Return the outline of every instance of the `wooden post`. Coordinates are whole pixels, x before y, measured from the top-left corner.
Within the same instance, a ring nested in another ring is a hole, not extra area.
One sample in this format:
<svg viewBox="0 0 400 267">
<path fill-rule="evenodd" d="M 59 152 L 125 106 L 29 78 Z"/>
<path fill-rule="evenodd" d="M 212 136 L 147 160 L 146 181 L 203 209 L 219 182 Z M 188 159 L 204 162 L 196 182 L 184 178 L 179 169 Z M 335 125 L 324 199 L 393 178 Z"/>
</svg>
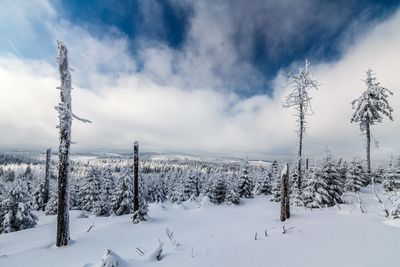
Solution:
<svg viewBox="0 0 400 267">
<path fill-rule="evenodd" d="M 46 156 L 45 176 L 44 185 L 44 200 L 43 211 L 44 211 L 49 199 L 49 191 L 50 175 L 50 171 L 51 153 L 51 149 L 47 149 Z"/>
<path fill-rule="evenodd" d="M 139 163 L 139 145 L 138 141 L 135 141 L 134 144 L 134 154 L 133 179 L 134 192 L 133 199 L 133 210 L 134 214 L 138 212 L 139 208 L 139 179 L 138 175 Z M 134 216 L 133 221 L 135 221 L 136 217 L 137 216 Z"/>
</svg>

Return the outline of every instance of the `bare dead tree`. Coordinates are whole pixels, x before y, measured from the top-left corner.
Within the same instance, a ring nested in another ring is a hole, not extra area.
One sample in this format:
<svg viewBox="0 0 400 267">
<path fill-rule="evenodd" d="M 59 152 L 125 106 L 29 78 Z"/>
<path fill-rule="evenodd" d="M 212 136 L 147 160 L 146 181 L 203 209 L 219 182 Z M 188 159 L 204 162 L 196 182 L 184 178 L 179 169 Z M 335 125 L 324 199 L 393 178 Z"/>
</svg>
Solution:
<svg viewBox="0 0 400 267">
<path fill-rule="evenodd" d="M 300 69 L 298 73 L 294 75 L 290 75 L 290 82 L 292 87 L 292 91 L 287 95 L 283 103 L 283 107 L 286 108 L 295 107 L 297 112 L 295 116 L 297 117 L 298 128 L 296 131 L 298 135 L 298 142 L 297 165 L 297 169 L 298 175 L 297 186 L 301 191 L 302 175 L 302 162 L 303 140 L 306 128 L 306 115 L 309 115 L 309 110 L 311 110 L 311 99 L 312 99 L 309 95 L 309 89 L 318 89 L 319 83 L 315 80 L 311 79 L 310 73 L 308 67 L 309 67 L 309 63 L 306 59 L 305 63 L 305 67 Z"/>
<path fill-rule="evenodd" d="M 134 158 L 133 173 L 134 171 L 133 180 L 134 191 L 133 200 L 133 210 L 134 214 L 138 214 L 139 210 L 139 179 L 138 175 L 139 157 L 139 145 L 138 141 L 135 141 L 134 144 Z M 135 223 L 136 217 L 136 216 L 133 216 L 133 220 Z"/>
<path fill-rule="evenodd" d="M 45 206 L 46 206 L 49 200 L 49 191 L 50 175 L 50 171 L 51 153 L 51 149 L 47 149 L 46 154 L 46 159 L 44 183 L 44 198 L 43 202 L 44 202 L 43 208 L 43 212 L 45 210 Z"/>
<path fill-rule="evenodd" d="M 70 165 L 69 157 L 70 153 L 72 119 L 74 118 L 84 122 L 91 122 L 88 120 L 79 118 L 72 113 L 71 92 L 72 88 L 71 83 L 71 75 L 69 70 L 68 57 L 68 51 L 66 46 L 60 41 L 58 41 L 58 56 L 57 58 L 59 66 L 59 71 L 61 82 L 60 88 L 59 86 L 61 102 L 54 108 L 58 111 L 60 123 L 59 128 L 60 137 L 59 152 L 58 177 L 58 194 L 57 217 L 57 228 L 56 247 L 67 246 L 70 238 L 69 229 L 69 187 Z"/>
<path fill-rule="evenodd" d="M 290 210 L 289 191 L 289 166 L 287 163 L 282 171 L 281 176 L 281 210 L 280 219 L 282 222 L 290 218 Z"/>
</svg>

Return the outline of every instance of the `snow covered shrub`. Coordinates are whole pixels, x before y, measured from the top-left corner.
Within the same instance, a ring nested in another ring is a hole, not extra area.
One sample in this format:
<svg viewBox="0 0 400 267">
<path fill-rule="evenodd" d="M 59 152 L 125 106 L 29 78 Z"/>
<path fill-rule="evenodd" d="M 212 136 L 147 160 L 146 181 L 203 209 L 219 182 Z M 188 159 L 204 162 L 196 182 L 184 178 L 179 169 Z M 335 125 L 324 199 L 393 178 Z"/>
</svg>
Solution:
<svg viewBox="0 0 400 267">
<path fill-rule="evenodd" d="M 232 189 L 231 189 L 227 191 L 225 197 L 225 202 L 229 205 L 239 205 L 240 203 L 240 198 L 238 194 Z"/>
<path fill-rule="evenodd" d="M 2 177 L 2 180 L 5 182 L 14 182 L 14 181 L 16 177 L 15 172 L 13 170 L 9 169 L 7 169 L 4 173 Z"/>
<path fill-rule="evenodd" d="M 208 196 L 211 202 L 217 204 L 223 203 L 225 201 L 226 193 L 226 183 L 222 175 L 215 180 L 208 194 Z"/>
<path fill-rule="evenodd" d="M 52 193 L 50 197 L 48 202 L 45 208 L 45 214 L 48 215 L 56 215 L 57 213 L 58 197 L 56 193 Z"/>
<path fill-rule="evenodd" d="M 111 249 L 107 249 L 107 250 L 103 255 L 100 262 L 99 267 L 118 267 L 119 265 L 118 257 Z"/>
<path fill-rule="evenodd" d="M 392 160 L 389 167 L 386 172 L 386 174 L 383 180 L 383 186 L 385 190 L 385 191 L 390 192 L 398 190 L 400 190 L 400 158 L 399 156 L 396 160 Z"/>
<path fill-rule="evenodd" d="M 89 172 L 87 176 L 81 189 L 80 196 L 81 204 L 80 209 L 87 211 L 93 211 L 94 208 L 96 203 L 100 200 L 100 195 L 101 185 L 99 169 L 98 171 L 96 168 L 92 167 Z"/>
<path fill-rule="evenodd" d="M 249 174 L 249 164 L 247 160 L 246 160 L 242 168 L 242 172 L 239 178 L 238 184 L 237 187 L 237 191 L 240 197 L 249 198 L 253 198 L 253 184 L 248 174 Z"/>
<path fill-rule="evenodd" d="M 133 190 L 132 177 L 131 177 L 127 174 L 121 176 L 118 180 L 116 188 L 114 194 L 112 198 L 112 207 L 113 211 L 117 216 L 132 213 L 133 209 Z"/>
<path fill-rule="evenodd" d="M 184 200 L 183 194 L 179 189 L 174 191 L 173 191 L 171 195 L 170 194 L 170 199 L 171 203 L 174 203 L 179 204 L 183 202 Z"/>
<path fill-rule="evenodd" d="M 396 190 L 396 191 L 390 193 L 390 198 L 393 203 L 392 209 L 390 211 L 390 218 L 395 219 L 400 219 L 400 190 Z"/>
<path fill-rule="evenodd" d="M 372 173 L 370 177 L 374 179 L 374 183 L 382 183 L 385 176 L 385 169 L 381 167 L 376 168 Z"/>
<path fill-rule="evenodd" d="M 28 195 L 22 189 L 21 185 L 17 184 L 9 193 L 7 199 L 3 201 L 2 206 L 4 216 L 2 216 L 2 221 L 0 227 L 1 233 L 7 233 L 21 230 L 34 227 L 37 223 L 38 218 L 32 213 L 32 208 L 29 202 Z"/>
</svg>

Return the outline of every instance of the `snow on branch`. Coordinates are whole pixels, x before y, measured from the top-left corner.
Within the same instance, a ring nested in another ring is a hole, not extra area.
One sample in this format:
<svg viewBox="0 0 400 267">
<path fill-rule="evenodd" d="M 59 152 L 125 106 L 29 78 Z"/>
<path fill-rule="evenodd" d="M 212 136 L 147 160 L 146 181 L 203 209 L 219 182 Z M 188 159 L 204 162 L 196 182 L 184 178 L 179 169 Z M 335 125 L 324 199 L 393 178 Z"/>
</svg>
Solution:
<svg viewBox="0 0 400 267">
<path fill-rule="evenodd" d="M 393 93 L 388 89 L 380 85 L 379 81 L 377 79 L 373 70 L 369 69 L 366 72 L 366 79 L 362 81 L 364 81 L 366 85 L 367 89 L 362 93 L 360 97 L 352 101 L 352 106 L 355 111 L 351 119 L 351 123 L 358 123 L 362 132 L 366 131 L 367 125 L 373 125 L 377 123 L 381 123 L 383 119 L 383 116 L 387 116 L 390 120 L 394 120 L 392 116 L 393 108 L 389 104 L 388 99 L 389 95 L 393 95 Z"/>
<path fill-rule="evenodd" d="M 71 81 L 71 77 L 69 65 L 68 60 L 68 51 L 66 47 L 63 42 L 57 40 L 58 48 L 58 54 L 57 61 L 59 64 L 59 71 L 61 78 L 62 82 L 60 87 L 55 87 L 61 91 L 61 97 L 62 101 L 55 108 L 58 112 L 60 118 L 69 118 L 69 119 L 73 118 L 85 123 L 91 123 L 91 121 L 80 117 L 72 113 L 71 92 L 72 88 Z"/>
</svg>

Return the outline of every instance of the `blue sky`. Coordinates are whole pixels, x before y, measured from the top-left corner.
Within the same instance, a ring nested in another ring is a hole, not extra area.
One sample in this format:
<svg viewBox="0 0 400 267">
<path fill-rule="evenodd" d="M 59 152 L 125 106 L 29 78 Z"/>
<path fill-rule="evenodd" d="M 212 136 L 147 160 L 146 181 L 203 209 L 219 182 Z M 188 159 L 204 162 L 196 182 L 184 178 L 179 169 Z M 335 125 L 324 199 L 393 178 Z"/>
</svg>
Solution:
<svg viewBox="0 0 400 267">
<path fill-rule="evenodd" d="M 138 139 L 147 151 L 170 151 L 232 155 L 254 155 L 264 158 L 294 156 L 296 149 L 294 110 L 283 109 L 281 103 L 289 88 L 287 73 L 296 71 L 308 57 L 311 61 L 311 72 L 321 85 L 320 90 L 311 93 L 314 115 L 307 117 L 309 129 L 305 141 L 305 153 L 310 155 L 319 153 L 329 147 L 333 153 L 345 156 L 363 156 L 363 142 L 357 126 L 349 123 L 352 111 L 350 103 L 363 89 L 362 79 L 367 68 L 372 66 L 383 84 L 394 91 L 393 101 L 395 122 L 386 122 L 374 128 L 374 136 L 381 141 L 381 148 L 372 153 L 378 157 L 387 157 L 400 149 L 400 141 L 394 133 L 400 131 L 400 124 L 396 123 L 397 113 L 396 106 L 400 106 L 400 97 L 396 93 L 400 85 L 398 70 L 400 39 L 400 1 L 350 0 L 346 1 L 288 0 L 244 1 L 235 0 L 205 1 L 174 0 L 118 1 L 4 0 L 0 14 L 0 147 L 45 149 L 49 146 L 57 148 L 57 116 L 53 108 L 58 100 L 58 78 L 56 58 L 56 40 L 63 40 L 68 47 L 74 88 L 73 95 L 74 112 L 93 121 L 90 126 L 74 122 L 73 136 L 77 143 L 75 150 L 128 150 L 133 140 Z"/>
</svg>

